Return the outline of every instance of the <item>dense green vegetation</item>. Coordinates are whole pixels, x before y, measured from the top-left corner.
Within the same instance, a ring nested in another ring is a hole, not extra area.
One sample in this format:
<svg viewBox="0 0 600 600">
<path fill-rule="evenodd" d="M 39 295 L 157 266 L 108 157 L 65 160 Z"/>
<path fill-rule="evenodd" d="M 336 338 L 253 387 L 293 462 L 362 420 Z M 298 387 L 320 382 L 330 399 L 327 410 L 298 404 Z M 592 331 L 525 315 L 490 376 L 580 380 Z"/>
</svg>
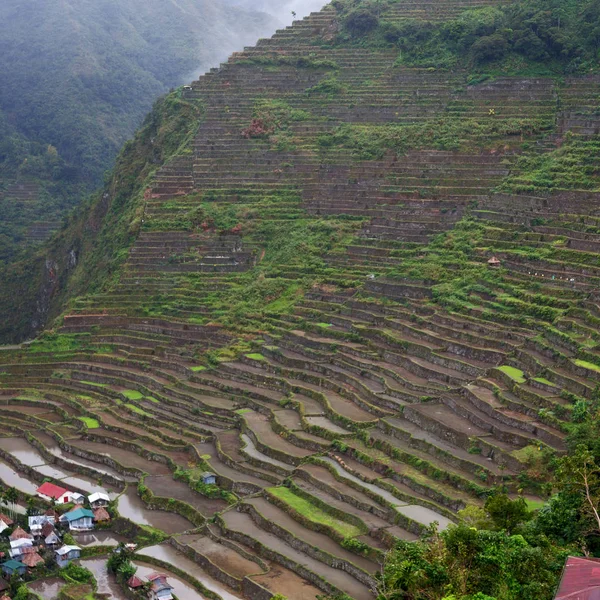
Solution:
<svg viewBox="0 0 600 600">
<path fill-rule="evenodd" d="M 407 19 L 402 22 L 391 22 L 384 17 L 386 9 L 402 4 L 401 0 L 335 0 L 335 5 L 341 9 L 344 16 L 344 29 L 339 39 L 344 42 L 356 43 L 369 47 L 397 47 L 399 51 L 398 63 L 413 66 L 448 68 L 469 64 L 475 68 L 483 66 L 514 71 L 522 68 L 561 72 L 584 72 L 597 67 L 597 56 L 600 45 L 600 3 L 596 0 L 527 0 L 465 11 L 453 19 L 435 22 L 424 19 Z"/>
<path fill-rule="evenodd" d="M 597 165 L 600 158 L 600 145 L 597 139 L 584 140 L 569 136 L 559 148 L 545 154 L 521 157 L 515 166 L 514 172 L 499 186 L 499 190 L 515 193 L 525 193 L 539 191 L 566 190 L 574 189 L 594 191 L 600 190 L 600 181 Z"/>
</svg>

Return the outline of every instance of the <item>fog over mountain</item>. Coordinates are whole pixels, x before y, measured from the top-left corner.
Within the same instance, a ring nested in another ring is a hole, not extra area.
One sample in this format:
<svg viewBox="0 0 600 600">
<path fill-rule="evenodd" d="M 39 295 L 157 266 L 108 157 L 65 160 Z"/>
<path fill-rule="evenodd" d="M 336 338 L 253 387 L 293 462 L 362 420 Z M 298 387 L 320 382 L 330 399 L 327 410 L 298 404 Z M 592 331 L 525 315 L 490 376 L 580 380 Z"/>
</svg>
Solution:
<svg viewBox="0 0 600 600">
<path fill-rule="evenodd" d="M 272 15 L 259 11 L 252 1 L 238 7 L 224 0 L 1 0 L 0 5 L 0 173 L 0 263 L 14 253 L 14 249 L 29 238 L 28 231 L 32 222 L 41 222 L 43 231 L 48 231 L 48 223 L 54 223 L 88 191 L 98 186 L 122 145 L 134 132 L 159 96 L 226 60 L 231 53 L 272 34 L 283 23 Z M 17 188 L 23 182 L 32 186 L 27 194 L 27 203 L 22 203 Z"/>
<path fill-rule="evenodd" d="M 327 4 L 327 0 L 287 0 L 283 1 L 273 0 L 227 0 L 231 5 L 244 7 L 266 12 L 274 16 L 286 25 L 290 25 L 293 20 L 292 11 L 296 13 L 296 18 L 303 18 L 312 12 L 320 10 Z"/>
</svg>

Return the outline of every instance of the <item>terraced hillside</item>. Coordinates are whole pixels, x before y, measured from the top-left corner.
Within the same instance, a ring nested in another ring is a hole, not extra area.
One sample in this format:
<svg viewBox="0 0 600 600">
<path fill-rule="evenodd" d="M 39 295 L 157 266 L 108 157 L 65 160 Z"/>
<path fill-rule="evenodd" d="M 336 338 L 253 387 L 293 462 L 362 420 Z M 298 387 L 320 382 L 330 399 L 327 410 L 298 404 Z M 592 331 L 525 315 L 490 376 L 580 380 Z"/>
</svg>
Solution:
<svg viewBox="0 0 600 600">
<path fill-rule="evenodd" d="M 313 598 L 320 593 L 344 593 L 358 600 L 371 598 L 383 553 L 398 539 L 414 540 L 435 522 L 444 530 L 465 506 L 481 506 L 492 489 L 524 494 L 533 503 L 541 497 L 549 456 L 564 454 L 566 431 L 575 405 L 592 397 L 599 380 L 600 265 L 600 219 L 596 173 L 585 171 L 592 184 L 581 189 L 560 174 L 574 153 L 591 156 L 598 150 L 598 75 L 562 78 L 501 75 L 470 84 L 468 70 L 441 71 L 397 65 L 397 50 L 367 50 L 335 41 L 341 24 L 336 8 L 331 5 L 231 58 L 183 91 L 184 98 L 203 107 L 196 136 L 144 185 L 137 208 L 140 228 L 121 268 L 97 291 L 72 300 L 52 329 L 33 343 L 1 351 L 0 415 L 10 437 L 0 441 L 4 459 L 19 464 L 14 441 L 23 436 L 69 477 L 78 472 L 128 490 L 117 502 L 122 516 L 139 519 L 145 503 L 180 515 L 154 514 L 152 523 L 175 537 L 175 544 L 221 583 L 221 597 L 257 597 L 257 585 L 292 598 Z M 392 23 L 422 16 L 441 21 L 495 1 L 396 2 L 383 16 Z M 532 176 L 550 161 L 558 183 L 552 186 Z M 217 474 L 217 487 L 204 485 L 200 478 L 205 470 Z"/>
</svg>

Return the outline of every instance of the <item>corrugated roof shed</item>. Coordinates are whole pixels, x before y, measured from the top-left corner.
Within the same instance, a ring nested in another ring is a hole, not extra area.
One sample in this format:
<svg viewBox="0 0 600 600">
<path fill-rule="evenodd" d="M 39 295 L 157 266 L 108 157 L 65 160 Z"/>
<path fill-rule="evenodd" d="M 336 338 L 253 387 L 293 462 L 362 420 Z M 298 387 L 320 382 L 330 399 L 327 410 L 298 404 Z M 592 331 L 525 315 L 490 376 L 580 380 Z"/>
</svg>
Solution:
<svg viewBox="0 0 600 600">
<path fill-rule="evenodd" d="M 555 600 L 600 600 L 600 559 L 579 557 L 569 557 L 564 568 L 559 588 L 555 596 Z"/>
</svg>

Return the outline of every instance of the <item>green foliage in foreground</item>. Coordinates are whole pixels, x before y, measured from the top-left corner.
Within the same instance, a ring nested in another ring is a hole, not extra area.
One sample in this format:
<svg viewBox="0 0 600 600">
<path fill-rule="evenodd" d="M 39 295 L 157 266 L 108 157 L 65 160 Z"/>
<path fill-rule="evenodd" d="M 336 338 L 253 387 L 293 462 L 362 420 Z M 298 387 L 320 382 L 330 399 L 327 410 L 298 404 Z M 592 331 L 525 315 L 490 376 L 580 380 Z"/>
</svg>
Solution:
<svg viewBox="0 0 600 600">
<path fill-rule="evenodd" d="M 504 531 L 479 530 L 465 525 L 452 526 L 440 534 L 436 533 L 418 542 L 399 542 L 398 547 L 387 556 L 379 587 L 378 600 L 551 600 L 568 551 L 553 545 L 547 540 L 527 533 L 510 535 Z"/>
</svg>

